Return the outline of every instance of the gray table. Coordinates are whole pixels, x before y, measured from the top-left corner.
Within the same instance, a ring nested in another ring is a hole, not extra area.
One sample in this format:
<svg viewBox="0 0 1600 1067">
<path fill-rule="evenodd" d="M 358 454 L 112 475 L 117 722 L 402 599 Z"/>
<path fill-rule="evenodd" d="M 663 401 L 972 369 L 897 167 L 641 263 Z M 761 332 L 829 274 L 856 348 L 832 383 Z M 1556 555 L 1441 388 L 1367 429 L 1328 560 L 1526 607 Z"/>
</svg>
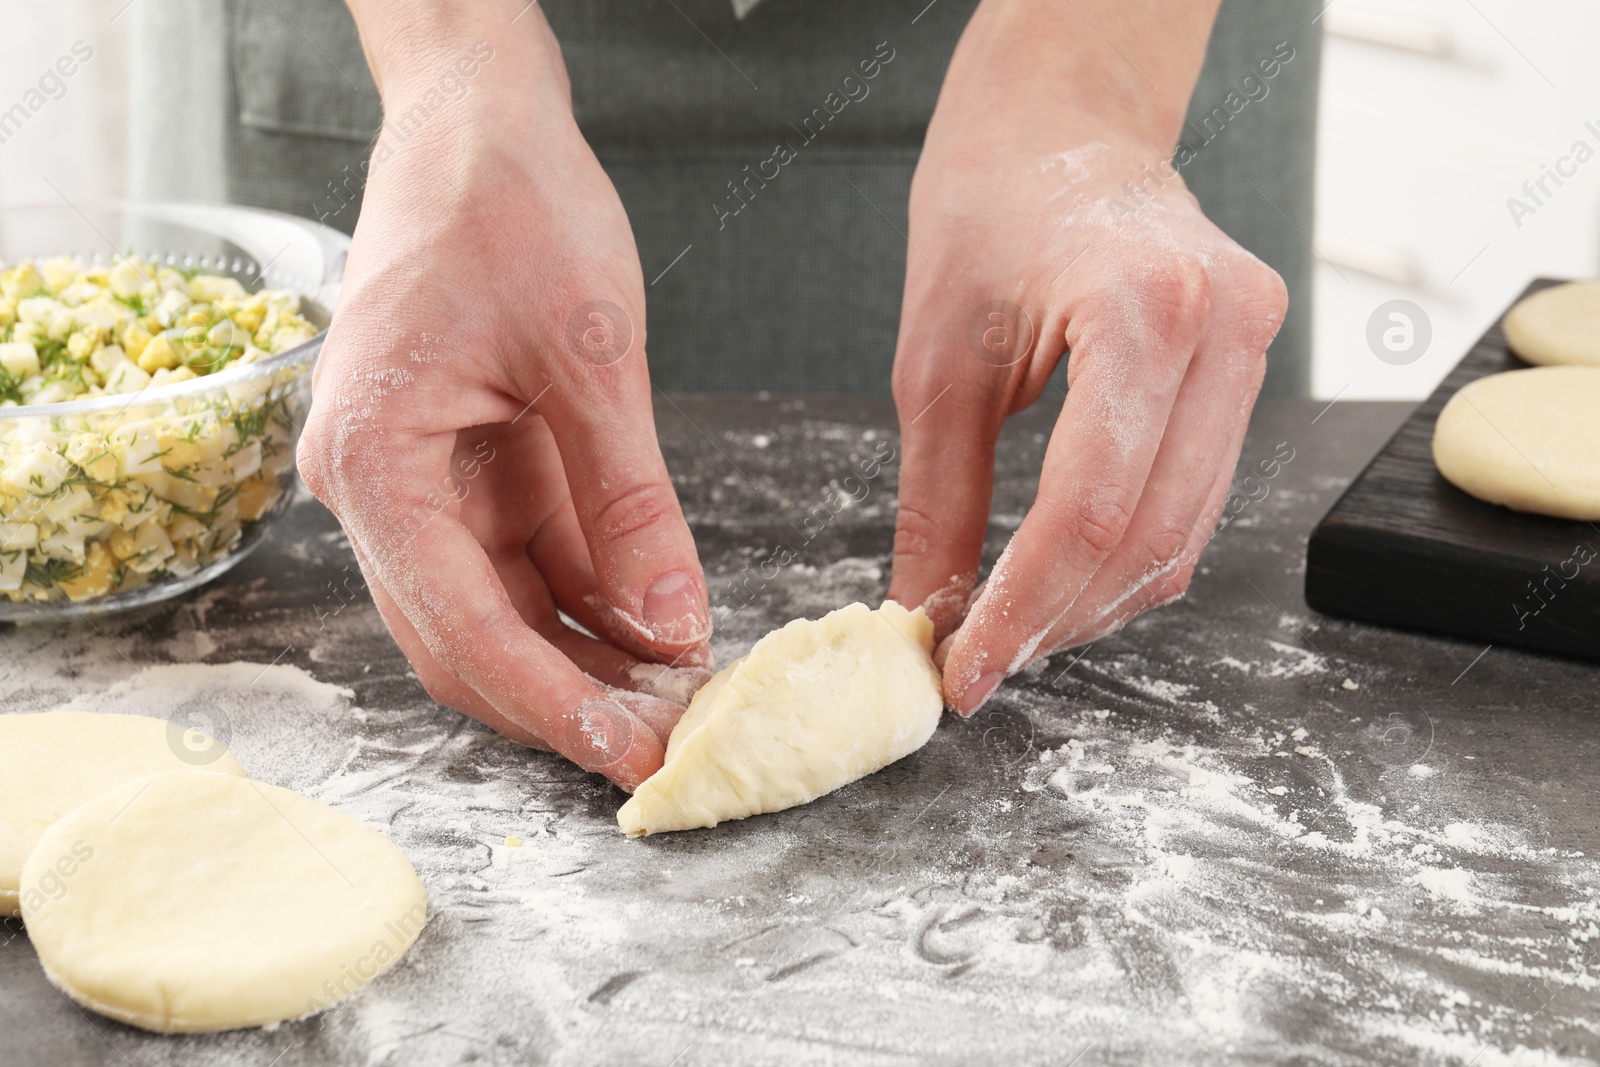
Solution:
<svg viewBox="0 0 1600 1067">
<path fill-rule="evenodd" d="M 766 1064 L 1581 1063 L 1600 1053 L 1600 854 L 1595 667 L 1313 617 L 1300 596 L 1306 533 L 1405 413 L 1398 405 L 1264 404 L 1243 455 L 1252 464 L 1287 442 L 1295 457 L 1213 542 L 1188 599 L 1014 681 L 972 722 L 950 717 L 917 755 L 805 808 L 703 831 L 627 842 L 614 829 L 621 793 L 553 757 L 524 750 L 428 700 L 383 632 L 332 517 L 306 499 L 260 551 L 209 590 L 177 603 L 90 626 L 13 629 L 0 635 L 4 711 L 44 709 L 68 698 L 118 711 L 165 699 L 177 713 L 205 710 L 257 776 L 304 790 L 380 826 L 413 860 L 429 888 L 432 918 L 417 948 L 394 970 L 335 1012 L 270 1031 L 161 1039 L 82 1013 L 46 984 L 18 924 L 0 926 L 0 1064 Z M 715 642 L 726 659 L 781 622 L 884 593 L 896 473 L 890 464 L 860 503 L 831 516 L 825 494 L 894 433 L 891 408 L 882 401 L 675 401 L 659 405 L 661 435 L 724 618 Z M 1016 418 L 1006 436 L 989 547 L 992 560 L 1030 500 L 1051 411 Z M 759 563 L 781 542 L 799 550 L 798 563 L 765 579 Z"/>
</svg>

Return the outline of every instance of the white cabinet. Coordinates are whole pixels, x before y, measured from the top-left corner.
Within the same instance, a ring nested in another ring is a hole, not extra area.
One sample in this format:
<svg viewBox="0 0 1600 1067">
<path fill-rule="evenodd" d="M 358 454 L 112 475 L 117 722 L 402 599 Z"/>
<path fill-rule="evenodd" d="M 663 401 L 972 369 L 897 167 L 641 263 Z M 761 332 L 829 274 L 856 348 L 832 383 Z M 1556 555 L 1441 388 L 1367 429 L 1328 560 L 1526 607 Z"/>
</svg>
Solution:
<svg viewBox="0 0 1600 1067">
<path fill-rule="evenodd" d="M 66 4 L 0 3 L 0 112 L 7 116 L 0 124 L 0 202 L 9 204 L 74 202 L 125 195 L 125 161 L 127 152 L 129 39 L 133 18 L 119 13 L 128 0 L 83 0 Z M 64 78 L 59 72 L 69 69 L 74 73 Z"/>
<path fill-rule="evenodd" d="M 1336 3 L 1322 14 L 1326 35 L 1319 123 L 1313 388 L 1318 397 L 1424 397 L 1532 276 L 1592 277 L 1600 275 L 1600 64 L 1593 63 L 1593 45 L 1600 40 L 1600 5 L 1576 0 L 1394 0 L 1381 4 Z M 1380 305 L 1397 298 L 1412 300 L 1428 314 L 1433 334 L 1429 350 L 1413 364 L 1393 365 L 1375 357 L 1366 341 L 1368 319 Z M 1514 217 L 1507 201 L 1514 196 L 1526 207 Z"/>
</svg>

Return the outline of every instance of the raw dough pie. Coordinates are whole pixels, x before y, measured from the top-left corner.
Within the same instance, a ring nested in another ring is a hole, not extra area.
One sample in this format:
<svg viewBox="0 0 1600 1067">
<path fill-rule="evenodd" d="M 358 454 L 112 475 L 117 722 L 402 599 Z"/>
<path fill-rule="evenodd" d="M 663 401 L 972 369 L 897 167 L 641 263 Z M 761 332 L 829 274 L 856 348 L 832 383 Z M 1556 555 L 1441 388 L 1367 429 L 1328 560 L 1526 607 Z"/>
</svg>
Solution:
<svg viewBox="0 0 1600 1067">
<path fill-rule="evenodd" d="M 934 733 L 943 708 L 939 673 L 932 662 L 933 628 L 925 614 L 888 601 L 876 612 L 857 602 L 815 621 L 797 620 L 761 639 L 747 656 L 715 675 L 697 694 L 670 737 L 663 768 L 644 782 L 618 812 L 619 825 L 630 836 L 701 827 L 803 804 L 877 770 L 920 748 Z"/>
<path fill-rule="evenodd" d="M 101 793 L 132 778 L 160 771 L 200 769 L 242 776 L 246 773 L 225 746 L 178 723 L 148 717 L 61 710 L 52 712 L 0 716 L 0 915 L 19 915 L 19 879 L 25 858 L 46 828 L 63 815 Z"/>
<path fill-rule="evenodd" d="M 1534 364 L 1577 364 L 1600 365 L 1600 282 L 1572 282 L 1542 290 L 1517 303 L 1505 316 L 1503 328 L 1508 345 L 1522 359 Z"/>
<path fill-rule="evenodd" d="M 198 1032 L 257 1026 L 321 1011 L 389 968 L 416 939 L 427 917 L 424 889 L 403 853 L 378 833 L 354 819 L 286 789 L 227 775 L 190 771 L 139 777 L 91 800 L 48 827 L 23 867 L 23 884 L 46 886 L 46 894 L 23 896 L 23 917 L 40 960 L 52 983 L 83 1006 L 135 1026 L 162 1032 Z"/>
<path fill-rule="evenodd" d="M 1543 367 L 1495 374 L 1469 383 L 1451 398 L 1437 420 L 1433 440 L 1433 458 L 1442 475 L 1462 490 L 1483 500 L 1521 510 L 1575 519 L 1600 520 L 1600 367 Z"/>
</svg>

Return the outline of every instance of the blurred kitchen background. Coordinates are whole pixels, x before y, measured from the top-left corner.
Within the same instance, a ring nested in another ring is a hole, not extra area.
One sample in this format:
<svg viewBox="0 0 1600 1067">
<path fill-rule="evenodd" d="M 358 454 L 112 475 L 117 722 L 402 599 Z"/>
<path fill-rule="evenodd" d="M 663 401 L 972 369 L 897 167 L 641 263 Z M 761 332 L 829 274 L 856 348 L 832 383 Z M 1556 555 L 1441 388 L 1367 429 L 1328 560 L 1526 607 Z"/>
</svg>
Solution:
<svg viewBox="0 0 1600 1067">
<path fill-rule="evenodd" d="M 1600 4 L 1581 0 L 1386 0 L 1382 3 L 1333 3 L 1319 18 L 1326 34 L 1318 154 L 1318 225 L 1310 238 L 1317 249 L 1314 391 L 1324 399 L 1422 398 L 1533 276 L 1600 277 L 1600 68 L 1592 54 L 1600 35 Z M 92 45 L 93 55 L 67 83 L 67 91 L 0 145 L 0 202 L 15 203 L 121 195 L 127 191 L 125 161 L 130 125 L 128 85 L 136 75 L 129 0 L 81 0 L 71 3 L 2 0 L 0 100 L 13 102 L 37 82 L 40 72 L 80 39 Z M 1368 321 L 1379 306 L 1398 297 L 1419 304 L 1432 323 L 1432 342 L 1423 357 L 1404 366 L 1379 361 L 1367 344 Z M 176 42 L 166 54 L 179 63 L 190 46 Z M 1573 153 L 1579 140 L 1588 145 L 1581 164 Z M 1514 215 L 1508 200 L 1514 197 L 1525 206 Z"/>
</svg>

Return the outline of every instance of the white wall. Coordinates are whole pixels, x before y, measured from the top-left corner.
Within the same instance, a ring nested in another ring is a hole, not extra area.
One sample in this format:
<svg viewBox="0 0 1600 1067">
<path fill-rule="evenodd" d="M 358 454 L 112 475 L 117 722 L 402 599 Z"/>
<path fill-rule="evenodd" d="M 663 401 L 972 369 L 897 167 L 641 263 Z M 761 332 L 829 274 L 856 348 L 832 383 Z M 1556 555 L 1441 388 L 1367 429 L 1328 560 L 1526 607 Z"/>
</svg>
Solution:
<svg viewBox="0 0 1600 1067">
<path fill-rule="evenodd" d="M 1531 278 L 1538 275 L 1593 277 L 1600 273 L 1600 67 L 1593 55 L 1600 38 L 1600 6 L 1588 0 L 1393 0 L 1347 3 L 1340 0 L 1322 16 L 1327 31 L 1319 134 L 1316 308 L 1314 331 L 1314 390 L 1324 398 L 1424 397 Z M 1434 327 L 1431 347 L 1417 362 L 1398 367 L 1379 360 L 1366 344 L 1367 321 L 1378 306 L 1393 298 L 1410 299 L 1422 308 Z M 1506 205 L 1513 194 L 1532 204 L 1520 187 L 1567 153 L 1582 138 L 1596 154 L 1559 188 L 1547 179 L 1548 198 L 1517 226 Z"/>
</svg>

